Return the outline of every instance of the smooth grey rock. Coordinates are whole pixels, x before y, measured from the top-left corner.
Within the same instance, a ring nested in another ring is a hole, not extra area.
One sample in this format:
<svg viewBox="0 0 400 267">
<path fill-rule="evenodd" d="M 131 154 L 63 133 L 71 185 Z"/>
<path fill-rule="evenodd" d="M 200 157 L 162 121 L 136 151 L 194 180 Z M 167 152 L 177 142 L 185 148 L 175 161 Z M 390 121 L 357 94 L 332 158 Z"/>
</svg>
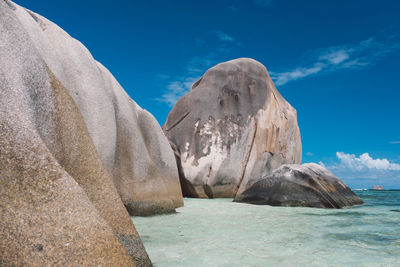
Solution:
<svg viewBox="0 0 400 267">
<path fill-rule="evenodd" d="M 254 184 L 248 189 L 234 199 L 235 202 L 241 202 L 253 204 L 279 206 L 296 206 L 326 208 L 342 208 L 348 206 L 359 205 L 364 202 L 348 187 L 343 182 L 343 181 L 321 166 L 313 163 L 299 165 L 283 165 L 270 174 Z"/>
<path fill-rule="evenodd" d="M 207 198 L 220 197 L 233 197 L 238 193 L 242 192 L 272 170 L 283 164 L 301 163 L 301 142 L 297 119 L 296 110 L 287 103 L 276 89 L 265 67 L 260 63 L 251 59 L 241 58 L 216 65 L 207 71 L 202 78 L 193 84 L 189 92 L 178 101 L 169 115 L 163 129 L 173 146 L 180 170 L 182 187 L 184 196 Z"/>
<path fill-rule="evenodd" d="M 175 208 L 184 205 L 179 182 L 178 172 L 173 153 L 166 138 L 154 117 L 145 110 L 141 109 L 127 94 L 108 70 L 94 59 L 88 50 L 78 41 L 74 39 L 58 26 L 40 15 L 16 5 L 15 14 L 31 39 L 34 46 L 44 62 L 68 91 L 78 106 L 93 141 L 104 165 L 110 174 L 123 202 L 131 215 L 148 215 L 162 213 L 174 212 Z"/>
</svg>

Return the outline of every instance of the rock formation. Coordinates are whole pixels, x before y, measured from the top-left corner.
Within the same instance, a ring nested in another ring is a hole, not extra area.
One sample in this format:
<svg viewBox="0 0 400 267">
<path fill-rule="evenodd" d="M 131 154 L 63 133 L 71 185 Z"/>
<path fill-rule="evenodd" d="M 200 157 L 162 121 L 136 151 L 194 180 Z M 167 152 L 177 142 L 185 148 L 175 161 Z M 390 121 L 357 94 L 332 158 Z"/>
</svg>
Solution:
<svg viewBox="0 0 400 267">
<path fill-rule="evenodd" d="M 358 205 L 363 203 L 361 199 L 348 187 L 338 178 L 321 166 L 313 163 L 299 165 L 283 165 L 264 178 L 254 184 L 241 194 L 236 196 L 234 202 L 243 202 L 253 204 L 263 204 L 275 206 L 296 206 L 326 208 L 342 208 L 348 206 Z"/>
<path fill-rule="evenodd" d="M 193 84 L 189 92 L 178 101 L 169 115 L 163 129 L 170 141 L 174 150 L 180 170 L 180 177 L 184 196 L 207 198 L 220 197 L 234 197 L 237 193 L 241 193 L 262 177 L 283 164 L 299 164 L 301 160 L 301 145 L 300 134 L 297 122 L 296 110 L 287 103 L 276 89 L 265 67 L 257 61 L 250 59 L 242 58 L 219 64 L 208 70 L 203 77 Z"/>
<path fill-rule="evenodd" d="M 0 0 L 0 208 L 0 266 L 70 266 L 152 266 L 150 261 L 128 213 L 123 204 L 134 214 L 149 214 L 174 211 L 174 207 L 182 205 L 182 198 L 174 156 L 167 140 L 153 117 L 147 112 L 141 109 L 127 95 L 107 70 L 93 59 L 85 47 L 48 20 L 7 0 Z"/>
<path fill-rule="evenodd" d="M 94 144 L 107 171 L 111 174 L 113 181 L 122 200 L 131 215 L 148 215 L 160 213 L 173 212 L 175 208 L 183 205 L 182 195 L 179 183 L 178 173 L 173 153 L 159 125 L 152 115 L 138 106 L 126 93 L 108 70 L 99 63 L 95 61 L 87 49 L 78 41 L 72 38 L 58 26 L 41 16 L 11 3 L 14 8 L 13 12 L 19 23 L 28 35 L 32 44 L 42 60 L 67 90 L 79 108 Z"/>
</svg>

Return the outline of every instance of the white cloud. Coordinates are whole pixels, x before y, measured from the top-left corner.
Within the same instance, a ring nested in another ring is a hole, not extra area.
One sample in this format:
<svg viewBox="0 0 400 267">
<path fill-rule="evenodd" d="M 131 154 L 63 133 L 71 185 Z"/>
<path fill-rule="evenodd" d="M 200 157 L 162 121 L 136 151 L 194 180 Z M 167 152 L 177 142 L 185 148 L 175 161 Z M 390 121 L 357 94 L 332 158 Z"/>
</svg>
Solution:
<svg viewBox="0 0 400 267">
<path fill-rule="evenodd" d="M 258 5 L 263 6 L 265 7 L 270 5 L 272 1 L 273 0 L 255 0 L 255 3 Z"/>
<path fill-rule="evenodd" d="M 352 187 L 361 188 L 367 187 L 372 189 L 372 186 L 377 184 L 382 185 L 386 188 L 400 188 L 400 164 L 396 163 L 384 158 L 382 159 L 375 159 L 370 156 L 369 153 L 365 153 L 358 156 L 341 152 L 337 152 L 336 154 L 338 162 L 331 164 L 327 164 L 320 161 L 319 164 L 334 173 L 338 177 L 344 180 L 345 183 Z"/>
<path fill-rule="evenodd" d="M 309 156 L 313 156 L 314 154 L 310 152 L 307 152 L 306 155 Z"/>
<path fill-rule="evenodd" d="M 390 141 L 392 142 L 388 142 L 391 144 L 400 144 L 400 141 Z"/>
<path fill-rule="evenodd" d="M 234 41 L 234 38 L 231 36 L 227 34 L 222 31 L 218 30 L 214 30 L 210 32 L 214 34 L 218 37 L 219 40 L 224 41 L 230 42 Z"/>
<path fill-rule="evenodd" d="M 318 163 L 331 171 L 336 175 L 341 178 L 345 178 L 349 181 L 358 180 L 362 181 L 371 180 L 378 180 L 384 183 L 385 182 L 400 189 L 400 164 L 392 162 L 386 158 L 380 159 L 379 158 L 375 159 L 370 156 L 369 153 L 365 153 L 358 156 L 354 154 L 349 154 L 342 152 L 336 152 L 336 155 L 339 162 L 330 165 L 322 162 Z"/>
<path fill-rule="evenodd" d="M 367 152 L 357 157 L 353 154 L 347 154 L 343 152 L 337 152 L 336 155 L 340 161 L 340 165 L 347 168 L 352 169 L 350 170 L 360 171 L 367 168 L 367 169 L 388 170 L 393 170 L 400 171 L 400 164 L 395 163 L 391 163 L 386 159 L 373 159 Z"/>
<path fill-rule="evenodd" d="M 320 49 L 316 52 L 316 56 L 314 58 L 314 62 L 307 67 L 298 67 L 292 70 L 281 72 L 271 72 L 271 77 L 278 86 L 283 85 L 289 82 L 322 72 L 329 72 L 347 69 L 360 69 L 372 64 L 380 58 L 400 48 L 400 42 L 395 42 L 392 40 L 380 42 L 375 39 L 377 38 L 370 38 L 354 45 L 349 45 L 335 46 L 324 49 Z"/>
</svg>

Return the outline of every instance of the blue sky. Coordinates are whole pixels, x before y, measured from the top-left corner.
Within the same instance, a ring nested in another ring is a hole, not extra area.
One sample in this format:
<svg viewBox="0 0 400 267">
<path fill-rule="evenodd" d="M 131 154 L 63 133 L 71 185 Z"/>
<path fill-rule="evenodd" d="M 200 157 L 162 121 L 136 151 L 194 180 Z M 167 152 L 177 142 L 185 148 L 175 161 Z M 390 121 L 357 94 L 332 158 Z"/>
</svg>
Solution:
<svg viewBox="0 0 400 267">
<path fill-rule="evenodd" d="M 102 0 L 92 1 L 16 0 L 15 2 L 44 16 L 53 21 L 86 46 L 97 60 L 103 63 L 114 75 L 129 94 L 139 105 L 148 110 L 163 124 L 174 102 L 182 96 L 194 80 L 200 77 L 207 69 L 220 62 L 240 57 L 250 57 L 262 62 L 268 69 L 279 91 L 297 110 L 303 145 L 303 162 L 321 162 L 352 187 L 370 187 L 376 183 L 388 188 L 400 188 L 400 1 L 391 0 L 371 1 L 336 1 L 254 0 L 154 1 Z"/>
</svg>

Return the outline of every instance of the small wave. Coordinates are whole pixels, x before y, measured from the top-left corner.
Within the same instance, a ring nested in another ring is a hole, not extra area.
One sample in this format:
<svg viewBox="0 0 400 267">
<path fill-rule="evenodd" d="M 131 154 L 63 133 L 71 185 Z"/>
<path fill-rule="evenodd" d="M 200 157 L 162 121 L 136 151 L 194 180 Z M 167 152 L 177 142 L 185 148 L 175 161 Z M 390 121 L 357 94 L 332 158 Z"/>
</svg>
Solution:
<svg viewBox="0 0 400 267">
<path fill-rule="evenodd" d="M 303 215 L 312 216 L 320 216 L 318 217 L 326 216 L 343 217 L 359 217 L 368 215 L 372 215 L 365 212 L 351 211 L 345 211 L 341 212 L 323 213 L 303 213 Z"/>
</svg>

